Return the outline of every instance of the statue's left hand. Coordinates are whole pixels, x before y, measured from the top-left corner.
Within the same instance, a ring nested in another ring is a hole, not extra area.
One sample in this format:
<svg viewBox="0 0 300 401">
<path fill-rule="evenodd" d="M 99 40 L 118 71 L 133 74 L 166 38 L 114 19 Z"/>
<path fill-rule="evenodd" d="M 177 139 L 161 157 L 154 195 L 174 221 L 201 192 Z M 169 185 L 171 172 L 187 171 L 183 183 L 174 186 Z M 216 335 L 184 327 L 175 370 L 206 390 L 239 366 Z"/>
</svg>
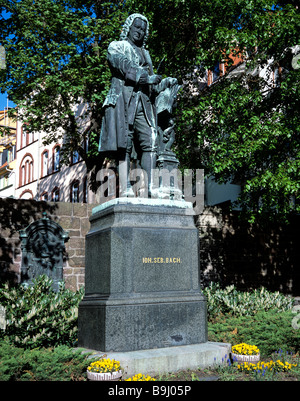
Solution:
<svg viewBox="0 0 300 401">
<path fill-rule="evenodd" d="M 162 79 L 163 78 L 159 75 L 151 75 L 153 76 L 149 76 L 148 81 L 149 84 L 154 84 L 156 85 L 160 83 Z"/>
<path fill-rule="evenodd" d="M 176 78 L 173 78 L 169 77 L 168 80 L 169 80 L 168 85 L 169 83 L 169 87 L 176 85 L 178 82 Z"/>
</svg>

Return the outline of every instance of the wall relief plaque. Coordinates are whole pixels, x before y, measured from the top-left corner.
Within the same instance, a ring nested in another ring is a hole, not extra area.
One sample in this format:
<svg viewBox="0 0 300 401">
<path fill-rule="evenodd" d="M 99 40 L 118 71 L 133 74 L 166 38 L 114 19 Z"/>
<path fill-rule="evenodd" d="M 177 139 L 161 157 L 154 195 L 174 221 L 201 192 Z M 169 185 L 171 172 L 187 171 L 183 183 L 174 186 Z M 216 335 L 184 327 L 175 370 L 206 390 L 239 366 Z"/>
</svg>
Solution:
<svg viewBox="0 0 300 401">
<path fill-rule="evenodd" d="M 63 266 L 65 251 L 65 243 L 69 238 L 68 232 L 64 231 L 61 226 L 44 215 L 43 218 L 32 223 L 26 228 L 20 232 L 22 254 L 21 277 L 21 282 L 31 285 L 33 279 L 41 275 L 46 275 L 53 280 L 53 290 L 58 291 L 59 287 L 59 283 L 63 281 Z"/>
</svg>

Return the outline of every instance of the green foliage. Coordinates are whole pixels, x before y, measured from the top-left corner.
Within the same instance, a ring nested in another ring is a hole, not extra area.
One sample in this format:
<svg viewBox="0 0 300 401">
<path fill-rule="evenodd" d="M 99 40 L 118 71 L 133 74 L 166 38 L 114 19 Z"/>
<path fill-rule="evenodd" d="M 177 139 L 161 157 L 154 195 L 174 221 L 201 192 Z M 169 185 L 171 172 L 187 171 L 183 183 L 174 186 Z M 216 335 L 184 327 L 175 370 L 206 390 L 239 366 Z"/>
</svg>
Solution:
<svg viewBox="0 0 300 401">
<path fill-rule="evenodd" d="M 128 2 L 149 15 L 155 35 L 150 38 L 150 44 L 157 56 L 157 63 L 162 55 L 166 56 L 166 74 L 177 77 L 184 84 L 177 112 L 177 152 L 182 168 L 204 168 L 206 176 L 213 176 L 218 183 L 232 182 L 241 184 L 242 188 L 237 204 L 243 211 L 246 218 L 252 222 L 256 220 L 283 219 L 300 211 L 299 198 L 300 183 L 299 154 L 300 99 L 299 70 L 292 70 L 292 47 L 300 44 L 299 24 L 300 20 L 299 8 L 291 1 L 286 2 L 237 0 L 206 2 L 200 0 L 156 1 L 150 2 L 133 0 Z M 216 83 L 208 88 L 203 84 L 207 70 L 213 70 L 217 63 L 222 61 L 229 71 L 236 58 L 245 59 L 245 65 L 235 74 L 221 76 Z M 279 70 L 277 80 L 273 79 Z M 195 90 L 192 94 L 190 84 Z"/>
<path fill-rule="evenodd" d="M 0 69 L 0 83 L 1 91 L 7 91 L 10 99 L 23 111 L 17 117 L 25 122 L 28 131 L 43 131 L 47 133 L 47 144 L 57 141 L 63 129 L 67 139 L 64 145 L 63 161 L 67 162 L 72 151 L 77 150 L 85 161 L 87 156 L 83 145 L 89 134 L 101 119 L 101 107 L 108 89 L 110 74 L 106 61 L 107 48 L 110 41 L 117 38 L 123 18 L 123 1 L 95 2 L 76 0 L 46 0 L 37 2 L 32 0 L 0 0 L 0 10 L 8 13 L 0 16 L 1 29 L 0 36 L 0 44 L 5 47 L 7 69 Z M 89 104 L 89 109 L 79 115 L 73 106 L 83 100 Z M 88 118 L 88 125 L 82 131 L 82 123 Z"/>
<path fill-rule="evenodd" d="M 99 2 L 76 0 L 46 0 L 38 2 L 31 0 L 1 0 L 0 7 L 10 14 L 8 19 L 1 18 L 0 44 L 5 47 L 7 69 L 0 69 L 0 86 L 19 107 L 23 107 L 24 115 L 19 117 L 28 122 L 27 129 L 48 132 L 48 142 L 56 140 L 61 126 L 67 134 L 65 158 L 76 148 L 90 169 L 101 160 L 97 155 L 97 138 L 102 116 L 101 107 L 109 86 L 110 74 L 106 61 L 106 53 L 109 42 L 119 37 L 120 27 L 129 13 L 138 12 L 145 14 L 151 23 L 149 41 L 154 67 L 158 66 L 161 59 L 165 56 L 165 75 L 176 77 L 183 86 L 177 112 L 177 152 L 182 168 L 204 168 L 206 176 L 214 176 L 218 183 L 230 182 L 241 183 L 242 189 L 238 202 L 249 221 L 284 218 L 300 211 L 299 196 L 300 183 L 299 152 L 300 101 L 299 69 L 291 69 L 292 47 L 300 44 L 300 12 L 294 1 L 238 0 L 208 2 L 203 0 L 136 0 Z M 202 82 L 208 69 L 212 70 L 221 59 L 229 69 L 236 57 L 246 58 L 245 67 L 236 75 L 219 77 L 218 83 L 203 90 Z M 75 116 L 72 104 L 81 98 L 89 104 L 89 123 L 84 132 L 79 131 L 80 118 Z M 94 144 L 87 155 L 82 144 L 91 133 Z M 281 74 L 275 83 L 271 83 L 273 75 L 280 70 Z M 192 96 L 189 83 L 196 89 Z M 263 77 L 258 71 L 266 71 Z"/>
<path fill-rule="evenodd" d="M 87 360 L 88 354 L 82 354 L 80 349 L 74 350 L 65 346 L 59 346 L 55 348 L 46 348 L 27 350 L 13 346 L 8 341 L 1 341 L 0 346 L 0 381 L 71 381 L 86 380 L 86 369 L 89 363 Z"/>
<path fill-rule="evenodd" d="M 263 287 L 260 289 L 256 289 L 252 291 L 244 292 L 237 290 L 234 285 L 227 286 L 226 288 L 222 289 L 218 283 L 211 283 L 202 290 L 207 299 L 207 309 L 209 318 L 213 318 L 219 314 L 229 313 L 238 316 L 253 316 L 259 311 L 266 311 L 273 310 L 273 313 L 292 310 L 293 305 L 293 297 L 283 295 L 279 292 L 272 292 Z"/>
<path fill-rule="evenodd" d="M 58 294 L 51 290 L 51 280 L 45 276 L 40 276 L 35 282 L 33 287 L 26 288 L 20 285 L 16 288 L 10 288 L 6 285 L 0 288 L 0 304 L 6 307 L 7 328 L 5 332 L 1 330 L 0 349 L 0 380 L 86 380 L 86 369 L 91 360 L 87 361 L 87 355 L 82 355 L 80 350 L 73 350 L 72 346 L 77 334 L 77 311 L 78 305 L 83 295 L 83 290 L 76 292 L 69 291 L 62 287 Z M 236 290 L 232 285 L 222 290 L 218 284 L 212 284 L 203 290 L 207 298 L 208 314 L 208 340 L 236 344 L 244 342 L 258 346 L 263 356 L 269 356 L 276 351 L 285 352 L 297 352 L 300 348 L 300 331 L 293 328 L 292 323 L 294 316 L 292 309 L 292 299 L 277 292 L 273 293 L 263 289 L 244 293 Z"/>
<path fill-rule="evenodd" d="M 206 171 L 213 175 L 219 183 L 234 182 L 242 184 L 242 192 L 237 204 L 243 207 L 249 221 L 254 221 L 256 217 L 263 217 L 268 214 L 278 219 L 298 210 L 298 206 L 291 201 L 297 199 L 299 195 L 299 122 L 299 72 L 291 71 L 286 79 L 288 83 L 287 88 L 279 87 L 266 89 L 267 93 L 262 94 L 266 82 L 262 79 L 256 80 L 260 90 L 253 90 L 247 81 L 249 77 L 244 73 L 240 76 L 229 79 L 224 78 L 206 93 L 201 96 L 200 103 L 193 107 L 193 114 L 190 118 L 189 131 L 189 138 L 193 135 L 192 139 L 194 146 L 201 149 L 201 161 Z M 181 124 L 186 124 L 186 117 Z M 187 156 L 186 162 L 188 166 L 189 161 Z"/>
<path fill-rule="evenodd" d="M 279 312 L 275 309 L 267 311 L 260 311 L 252 316 L 233 316 L 229 314 L 223 315 L 217 315 L 208 322 L 208 337 L 209 341 L 225 342 L 233 344 L 244 343 L 256 345 L 260 349 L 262 356 L 271 356 L 272 353 L 281 349 L 284 351 L 292 351 L 296 353 L 300 348 L 300 331 L 292 328 L 291 324 L 294 314 L 290 311 Z"/>
<path fill-rule="evenodd" d="M 244 343 L 256 345 L 264 356 L 269 356 L 274 352 L 280 349 L 287 351 L 293 351 L 297 352 L 300 348 L 300 331 L 293 328 L 292 323 L 295 314 L 292 312 L 293 302 L 293 298 L 282 294 L 278 292 L 273 292 L 269 291 L 264 288 L 246 292 L 239 291 L 232 285 L 222 289 L 218 283 L 209 283 L 211 284 L 202 290 L 207 299 L 208 321 L 208 335 L 209 341 L 225 342 L 233 344 Z"/>
<path fill-rule="evenodd" d="M 61 285 L 60 289 L 57 293 L 52 290 L 52 281 L 46 276 L 41 276 L 34 280 L 34 285 L 27 288 L 21 285 L 11 289 L 7 284 L 0 288 L 0 304 L 6 308 L 6 317 L 7 323 L 5 331 L 1 330 L 0 336 L 8 338 L 12 344 L 20 347 L 29 348 L 33 348 L 45 346 L 68 345 L 73 345 L 77 338 L 77 326 L 78 306 L 83 296 L 83 289 L 76 292 L 66 289 Z"/>
</svg>

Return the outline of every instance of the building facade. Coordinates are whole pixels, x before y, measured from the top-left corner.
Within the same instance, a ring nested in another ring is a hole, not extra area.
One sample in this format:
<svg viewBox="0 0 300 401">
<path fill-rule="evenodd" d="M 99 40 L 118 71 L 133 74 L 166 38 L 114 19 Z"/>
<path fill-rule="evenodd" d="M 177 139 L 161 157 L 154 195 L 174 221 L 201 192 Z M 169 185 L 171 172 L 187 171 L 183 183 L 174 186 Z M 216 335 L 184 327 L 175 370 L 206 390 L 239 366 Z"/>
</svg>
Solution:
<svg viewBox="0 0 300 401">
<path fill-rule="evenodd" d="M 17 122 L 8 116 L 8 109 L 3 109 L 5 110 L 0 111 L 0 125 L 1 131 L 5 128 L 5 133 L 0 136 L 0 197 L 4 198 L 9 197 L 15 197 L 16 179 L 16 140 Z"/>
<path fill-rule="evenodd" d="M 43 141 L 47 135 L 43 132 L 35 133 L 27 132 L 26 125 L 18 124 L 17 128 L 16 169 L 16 187 L 15 194 L 17 199 L 31 199 L 58 202 L 89 203 L 95 203 L 96 199 L 96 195 L 89 189 L 88 181 L 89 179 L 85 163 L 75 151 L 68 166 L 61 163 L 61 152 L 63 140 L 57 142 L 50 145 L 44 145 Z"/>
</svg>

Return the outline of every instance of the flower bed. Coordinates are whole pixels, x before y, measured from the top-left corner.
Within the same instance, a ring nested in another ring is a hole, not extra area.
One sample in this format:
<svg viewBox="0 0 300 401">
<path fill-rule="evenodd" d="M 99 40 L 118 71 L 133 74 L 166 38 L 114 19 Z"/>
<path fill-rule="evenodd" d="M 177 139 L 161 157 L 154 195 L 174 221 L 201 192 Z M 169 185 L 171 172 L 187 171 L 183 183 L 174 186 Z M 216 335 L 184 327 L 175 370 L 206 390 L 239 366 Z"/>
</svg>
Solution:
<svg viewBox="0 0 300 401">
<path fill-rule="evenodd" d="M 265 371 L 286 372 L 293 368 L 297 366 L 297 364 L 293 364 L 289 362 L 283 362 L 279 360 L 275 361 L 272 360 L 268 362 L 263 362 L 263 361 L 256 363 L 258 364 L 243 362 L 245 363 L 239 364 L 237 365 L 237 369 L 240 371 L 248 373 L 258 371 L 264 372 Z"/>
</svg>

